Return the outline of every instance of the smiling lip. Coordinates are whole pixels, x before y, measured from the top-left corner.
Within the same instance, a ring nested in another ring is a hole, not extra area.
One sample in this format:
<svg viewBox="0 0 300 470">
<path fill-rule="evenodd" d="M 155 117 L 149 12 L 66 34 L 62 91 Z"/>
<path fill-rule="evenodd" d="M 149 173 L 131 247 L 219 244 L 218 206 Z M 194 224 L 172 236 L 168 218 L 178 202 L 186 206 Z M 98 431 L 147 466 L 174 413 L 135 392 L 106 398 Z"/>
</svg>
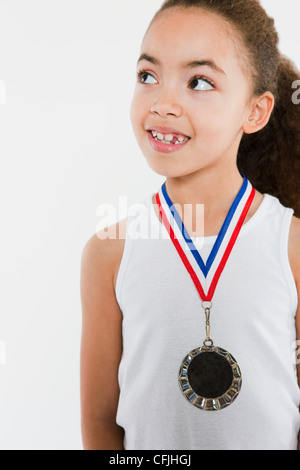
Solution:
<svg viewBox="0 0 300 470">
<path fill-rule="evenodd" d="M 155 150 L 162 153 L 172 153 L 180 150 L 189 143 L 190 140 L 187 141 L 180 144 L 166 144 L 159 142 L 155 140 L 150 129 L 147 133 L 150 144 L 154 150 Z M 181 135 L 183 134 L 178 134 Z"/>
<path fill-rule="evenodd" d="M 153 126 L 155 127 L 148 128 L 147 131 L 156 131 L 159 133 L 166 135 L 171 134 L 178 135 L 186 137 L 190 137 L 189 136 L 173 128 L 165 127 Z"/>
</svg>

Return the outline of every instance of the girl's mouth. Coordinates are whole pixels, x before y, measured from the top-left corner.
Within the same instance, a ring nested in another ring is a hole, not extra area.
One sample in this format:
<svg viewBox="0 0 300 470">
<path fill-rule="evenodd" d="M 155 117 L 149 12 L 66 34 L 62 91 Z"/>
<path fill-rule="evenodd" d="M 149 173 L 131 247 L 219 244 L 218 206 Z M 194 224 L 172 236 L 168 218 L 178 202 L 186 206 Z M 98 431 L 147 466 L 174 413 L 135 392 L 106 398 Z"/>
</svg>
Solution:
<svg viewBox="0 0 300 470">
<path fill-rule="evenodd" d="M 188 137 L 174 135 L 170 134 L 166 135 L 161 134 L 155 131 L 149 130 L 151 131 L 147 131 L 149 141 L 153 149 L 159 152 L 168 153 L 176 152 L 186 146 L 191 139 Z"/>
</svg>

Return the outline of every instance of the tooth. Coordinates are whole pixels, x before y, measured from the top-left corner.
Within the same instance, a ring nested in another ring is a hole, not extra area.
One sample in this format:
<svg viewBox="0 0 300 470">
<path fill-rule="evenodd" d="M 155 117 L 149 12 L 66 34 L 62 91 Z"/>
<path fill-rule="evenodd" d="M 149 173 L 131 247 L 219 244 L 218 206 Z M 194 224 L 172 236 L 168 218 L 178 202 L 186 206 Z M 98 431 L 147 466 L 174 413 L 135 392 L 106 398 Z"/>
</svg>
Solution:
<svg viewBox="0 0 300 470">
<path fill-rule="evenodd" d="M 179 136 L 178 139 L 179 142 L 183 142 L 185 139 L 185 137 L 181 136 Z"/>
<path fill-rule="evenodd" d="M 167 134 L 169 135 L 165 135 L 165 140 L 169 142 L 171 142 L 173 139 L 173 135 L 171 134 Z"/>
<path fill-rule="evenodd" d="M 156 137 L 157 136 L 157 132 L 156 131 L 152 131 L 153 138 L 154 137 Z"/>
<path fill-rule="evenodd" d="M 163 134 L 157 133 L 157 138 L 160 140 L 164 140 L 164 135 Z"/>
</svg>

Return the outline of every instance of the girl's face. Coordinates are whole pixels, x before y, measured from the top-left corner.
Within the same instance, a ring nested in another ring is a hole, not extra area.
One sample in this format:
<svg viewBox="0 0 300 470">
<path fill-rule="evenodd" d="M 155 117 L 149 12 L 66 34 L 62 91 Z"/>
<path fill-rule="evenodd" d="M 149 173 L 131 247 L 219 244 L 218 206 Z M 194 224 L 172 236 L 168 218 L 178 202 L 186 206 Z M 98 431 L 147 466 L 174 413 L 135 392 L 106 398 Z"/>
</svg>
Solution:
<svg viewBox="0 0 300 470">
<path fill-rule="evenodd" d="M 152 169 L 159 174 L 169 177 L 183 176 L 207 168 L 235 166 L 239 144 L 243 134 L 243 124 L 249 117 L 250 80 L 244 74 L 241 68 L 237 48 L 234 44 L 233 33 L 227 23 L 216 15 L 199 10 L 188 11 L 183 9 L 172 8 L 161 13 L 150 27 L 143 40 L 137 72 L 139 73 L 130 113 L 134 133 L 140 147 Z M 188 142 L 176 144 L 159 143 L 153 138 L 151 130 L 158 132 L 158 137 L 168 141 L 179 142 L 189 136 Z"/>
</svg>

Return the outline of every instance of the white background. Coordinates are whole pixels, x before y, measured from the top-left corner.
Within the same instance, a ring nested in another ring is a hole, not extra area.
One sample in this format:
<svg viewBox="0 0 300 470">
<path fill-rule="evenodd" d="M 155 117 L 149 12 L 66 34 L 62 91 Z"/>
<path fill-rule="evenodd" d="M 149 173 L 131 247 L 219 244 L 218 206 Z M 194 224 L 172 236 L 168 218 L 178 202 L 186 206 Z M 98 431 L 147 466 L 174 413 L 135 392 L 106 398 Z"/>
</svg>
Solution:
<svg viewBox="0 0 300 470">
<path fill-rule="evenodd" d="M 0 153 L 1 157 L 0 190 L 1 226 L 0 262 L 0 449 L 81 449 L 79 360 L 80 356 L 81 312 L 79 285 L 81 252 L 85 243 L 95 232 L 101 220 L 96 212 L 101 203 L 109 203 L 118 208 L 119 196 L 128 196 L 128 204 L 141 201 L 150 194 L 158 190 L 164 179 L 149 168 L 135 140 L 131 127 L 129 111 L 135 83 L 136 64 L 142 39 L 150 20 L 161 4 L 162 0 L 0 0 L 0 78 L 6 85 L 6 104 L 0 105 Z M 299 26 L 300 0 L 265 0 L 261 3 L 274 18 L 280 37 L 280 49 L 300 67 Z M 125 212 L 118 214 L 116 221 L 126 216 Z"/>
</svg>

